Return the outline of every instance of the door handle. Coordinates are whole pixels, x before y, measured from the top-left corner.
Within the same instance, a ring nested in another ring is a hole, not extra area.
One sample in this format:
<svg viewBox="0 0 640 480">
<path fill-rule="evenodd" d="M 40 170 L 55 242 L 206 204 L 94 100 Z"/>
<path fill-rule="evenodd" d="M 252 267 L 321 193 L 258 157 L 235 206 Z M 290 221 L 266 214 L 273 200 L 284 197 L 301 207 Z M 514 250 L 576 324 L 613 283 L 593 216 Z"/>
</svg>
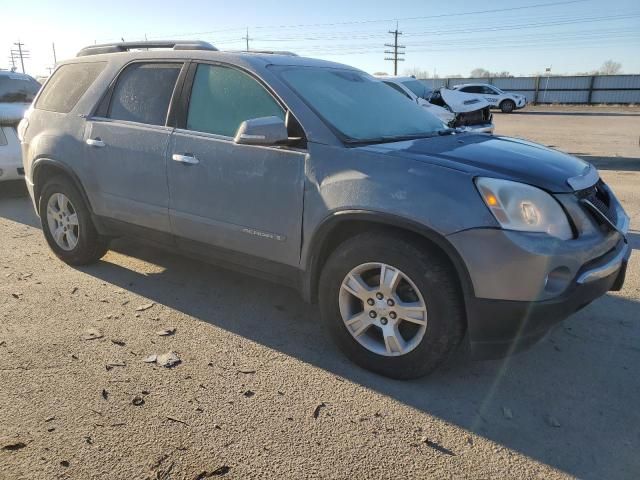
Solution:
<svg viewBox="0 0 640 480">
<path fill-rule="evenodd" d="M 199 163 L 199 161 L 194 155 L 186 154 L 173 154 L 172 156 L 172 160 L 181 163 L 188 165 L 194 165 Z"/>
<path fill-rule="evenodd" d="M 86 141 L 86 144 L 93 147 L 98 147 L 100 148 L 105 146 L 105 143 L 99 138 L 94 139 L 90 138 L 89 137 Z"/>
<path fill-rule="evenodd" d="M 105 146 L 105 143 L 99 138 L 91 139 L 93 138 L 89 138 L 85 141 L 87 145 L 100 148 Z"/>
</svg>

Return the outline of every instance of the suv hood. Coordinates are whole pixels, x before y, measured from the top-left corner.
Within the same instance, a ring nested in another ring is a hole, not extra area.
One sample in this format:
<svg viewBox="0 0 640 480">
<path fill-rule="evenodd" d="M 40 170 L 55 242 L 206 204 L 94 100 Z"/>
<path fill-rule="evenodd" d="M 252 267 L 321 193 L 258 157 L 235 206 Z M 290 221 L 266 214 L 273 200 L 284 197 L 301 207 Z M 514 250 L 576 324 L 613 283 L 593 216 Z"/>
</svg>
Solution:
<svg viewBox="0 0 640 480">
<path fill-rule="evenodd" d="M 553 193 L 572 192 L 573 188 L 568 183 L 569 178 L 574 180 L 584 177 L 593 177 L 592 166 L 588 163 L 575 157 L 535 143 L 508 137 L 500 137 L 470 133 L 406 141 L 371 145 L 360 148 L 381 154 L 403 157 L 465 171 L 475 176 L 490 176 L 516 181 L 533 185 Z"/>
</svg>

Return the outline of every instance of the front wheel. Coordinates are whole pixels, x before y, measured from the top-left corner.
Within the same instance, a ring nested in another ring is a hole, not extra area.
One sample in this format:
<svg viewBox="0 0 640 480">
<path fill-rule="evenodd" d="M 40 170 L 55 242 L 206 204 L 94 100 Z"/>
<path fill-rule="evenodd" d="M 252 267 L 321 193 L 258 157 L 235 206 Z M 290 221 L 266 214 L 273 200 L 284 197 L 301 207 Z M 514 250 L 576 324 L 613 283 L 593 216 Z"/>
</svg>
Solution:
<svg viewBox="0 0 640 480">
<path fill-rule="evenodd" d="M 108 240 L 98 234 L 92 222 L 91 216 L 86 204 L 78 190 L 67 178 L 61 176 L 50 179 L 44 186 L 39 204 L 39 211 L 43 232 L 48 243 L 53 252 L 62 260 L 71 265 L 82 265 L 92 263 L 100 259 L 108 249 Z"/>
<path fill-rule="evenodd" d="M 503 113 L 512 113 L 515 108 L 515 103 L 511 100 L 505 100 L 500 104 L 500 108 Z"/>
<path fill-rule="evenodd" d="M 432 371 L 443 362 L 462 339 L 465 319 L 463 301 L 455 273 L 440 252 L 417 243 L 400 235 L 384 233 L 357 235 L 340 245 L 327 260 L 320 279 L 320 306 L 323 320 L 342 351 L 354 362 L 365 368 L 389 377 L 401 379 L 420 377 Z"/>
</svg>

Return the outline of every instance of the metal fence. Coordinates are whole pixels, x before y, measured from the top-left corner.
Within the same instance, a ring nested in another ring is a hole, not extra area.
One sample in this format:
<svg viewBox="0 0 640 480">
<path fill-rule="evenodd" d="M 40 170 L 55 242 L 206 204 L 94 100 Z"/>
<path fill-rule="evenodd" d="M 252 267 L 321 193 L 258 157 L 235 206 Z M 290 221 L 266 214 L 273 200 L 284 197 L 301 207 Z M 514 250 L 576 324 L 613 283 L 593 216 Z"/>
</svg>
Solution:
<svg viewBox="0 0 640 480">
<path fill-rule="evenodd" d="M 494 78 L 452 78 L 422 79 L 424 83 L 431 88 L 438 88 L 444 86 L 451 88 L 455 85 L 467 83 L 489 83 L 505 91 L 525 95 L 529 102 L 536 103 L 615 104 L 640 104 L 640 75 L 594 75 L 590 76 L 550 76 Z"/>
</svg>

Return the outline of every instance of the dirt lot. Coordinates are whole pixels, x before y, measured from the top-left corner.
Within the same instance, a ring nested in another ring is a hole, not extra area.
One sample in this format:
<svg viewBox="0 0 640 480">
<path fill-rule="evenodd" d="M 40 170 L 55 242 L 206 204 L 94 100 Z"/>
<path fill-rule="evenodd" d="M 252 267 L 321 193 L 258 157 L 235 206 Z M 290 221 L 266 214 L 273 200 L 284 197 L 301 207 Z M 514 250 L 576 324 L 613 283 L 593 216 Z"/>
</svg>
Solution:
<svg viewBox="0 0 640 480">
<path fill-rule="evenodd" d="M 321 329 L 316 308 L 303 303 L 292 290 L 121 241 L 99 264 L 75 269 L 60 263 L 47 249 L 28 199 L 14 188 L 0 187 L 0 479 L 96 478 L 123 479 L 270 478 L 613 478 L 640 478 L 640 381 L 637 371 L 640 364 L 640 152 L 640 112 L 634 109 L 580 112 L 546 108 L 496 116 L 497 133 L 528 138 L 588 157 L 598 164 L 631 215 L 633 252 L 625 290 L 604 297 L 559 326 L 533 350 L 504 361 L 472 362 L 460 354 L 432 377 L 410 382 L 392 381 L 361 370 L 343 358 Z M 143 361 L 149 354 L 177 351 L 183 363 L 169 370 Z M 102 338 L 83 339 L 89 328 L 97 329 Z M 162 328 L 176 328 L 172 336 L 158 336 Z"/>
</svg>

